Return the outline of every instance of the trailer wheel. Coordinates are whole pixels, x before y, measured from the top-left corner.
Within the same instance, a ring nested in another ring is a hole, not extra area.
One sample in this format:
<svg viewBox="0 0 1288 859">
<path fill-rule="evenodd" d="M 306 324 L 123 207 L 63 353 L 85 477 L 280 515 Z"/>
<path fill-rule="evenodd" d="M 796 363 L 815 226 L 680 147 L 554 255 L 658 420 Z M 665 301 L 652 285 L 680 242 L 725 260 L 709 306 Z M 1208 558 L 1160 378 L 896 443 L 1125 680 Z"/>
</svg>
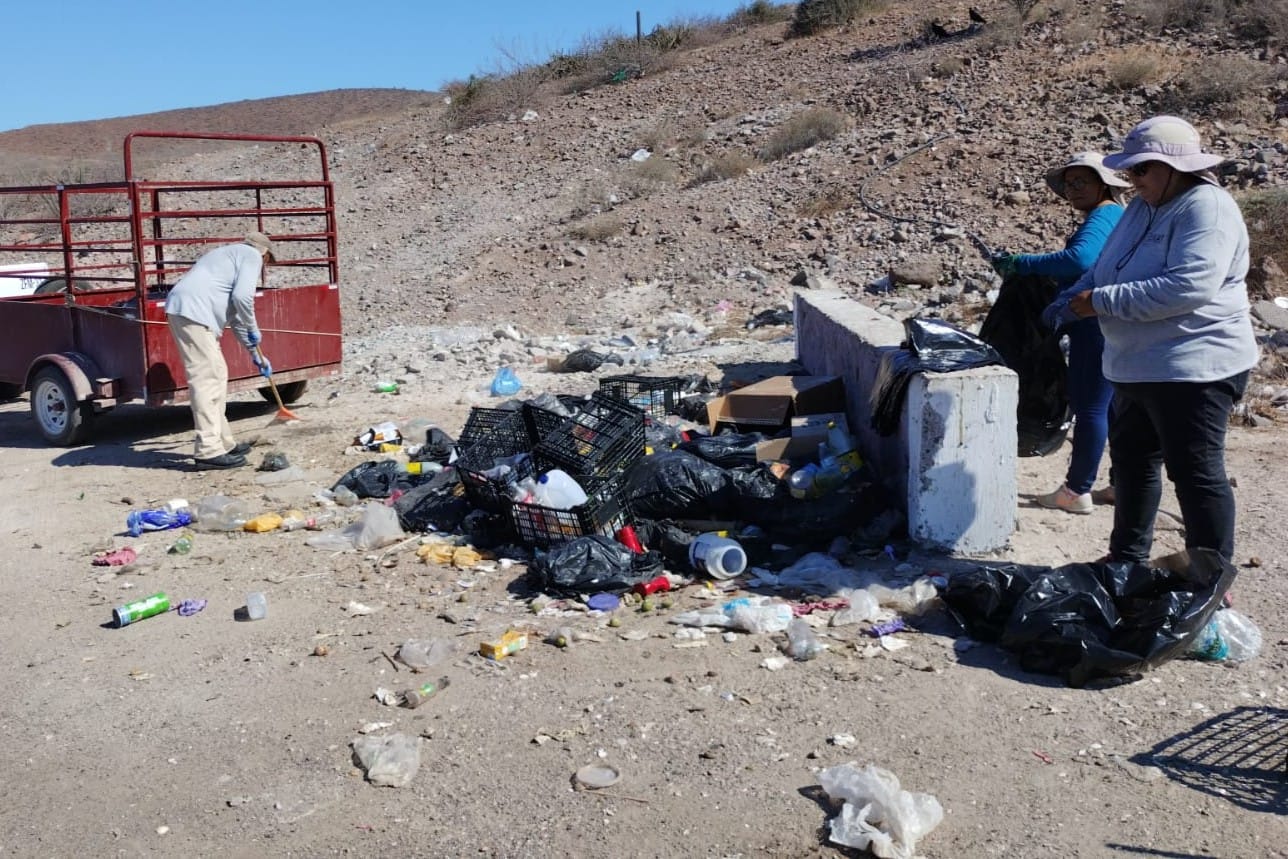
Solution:
<svg viewBox="0 0 1288 859">
<path fill-rule="evenodd" d="M 87 437 L 92 419 L 92 411 L 77 401 L 73 387 L 64 372 L 56 367 L 46 365 L 35 374 L 32 385 L 30 402 L 32 414 L 43 436 L 52 444 L 63 446 L 71 446 L 79 443 Z"/>
<path fill-rule="evenodd" d="M 10 383 L 0 383 L 0 401 L 5 401 L 18 398 L 21 394 L 23 389 L 21 385 Z"/>
<path fill-rule="evenodd" d="M 277 385 L 278 392 L 284 404 L 293 404 L 301 398 L 307 388 L 308 380 L 301 380 Z M 271 388 L 267 387 L 258 388 L 259 394 L 268 402 L 276 404 Z"/>
</svg>

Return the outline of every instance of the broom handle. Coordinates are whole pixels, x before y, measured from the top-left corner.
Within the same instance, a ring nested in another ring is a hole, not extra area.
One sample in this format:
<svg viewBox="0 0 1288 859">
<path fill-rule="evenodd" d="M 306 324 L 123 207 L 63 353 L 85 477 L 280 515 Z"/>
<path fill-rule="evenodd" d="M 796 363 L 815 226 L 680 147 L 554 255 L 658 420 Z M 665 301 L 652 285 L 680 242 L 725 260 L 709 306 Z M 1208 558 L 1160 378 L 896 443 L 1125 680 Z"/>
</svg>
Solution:
<svg viewBox="0 0 1288 859">
<path fill-rule="evenodd" d="M 269 385 L 280 411 L 285 411 L 285 407 L 279 393 L 273 380 L 271 373 L 266 377 Z M 255 345 L 255 353 L 261 364 L 264 361 L 262 353 L 258 345 Z"/>
</svg>

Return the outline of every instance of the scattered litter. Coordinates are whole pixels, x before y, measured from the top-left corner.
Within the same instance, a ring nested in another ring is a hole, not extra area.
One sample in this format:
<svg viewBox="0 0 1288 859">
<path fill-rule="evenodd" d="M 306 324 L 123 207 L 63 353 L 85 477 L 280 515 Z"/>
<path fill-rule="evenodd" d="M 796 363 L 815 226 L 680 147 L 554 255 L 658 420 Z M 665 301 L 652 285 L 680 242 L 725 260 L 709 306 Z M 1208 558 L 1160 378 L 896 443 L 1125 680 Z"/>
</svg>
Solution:
<svg viewBox="0 0 1288 859">
<path fill-rule="evenodd" d="M 439 638 L 432 639 L 409 639 L 400 645 L 396 654 L 396 659 L 416 671 L 427 669 L 449 658 L 455 649 L 453 642 Z"/>
<path fill-rule="evenodd" d="M 137 560 L 138 552 L 132 547 L 127 546 L 110 552 L 102 552 L 95 555 L 90 563 L 95 566 L 126 566 Z"/>
<path fill-rule="evenodd" d="M 386 721 L 375 721 L 366 723 L 358 729 L 358 733 L 365 735 L 393 726 L 394 722 Z"/>
<path fill-rule="evenodd" d="M 404 702 L 403 695 L 393 690 L 378 686 L 373 695 L 380 703 L 386 706 L 401 706 Z"/>
<path fill-rule="evenodd" d="M 841 748 L 852 748 L 857 745 L 857 737 L 852 734 L 845 733 L 834 735 L 828 738 L 828 743 Z"/>
<path fill-rule="evenodd" d="M 394 787 L 404 787 L 412 781 L 419 769 L 422 740 L 418 737 L 411 737 L 401 733 L 397 733 L 384 737 L 362 736 L 351 743 L 355 759 L 365 771 L 367 780 L 373 784 Z"/>
<path fill-rule="evenodd" d="M 880 859 L 912 859 L 916 854 L 916 843 L 943 821 L 943 810 L 936 798 L 930 794 L 909 792 L 902 789 L 896 775 L 872 764 L 861 769 L 854 762 L 825 769 L 819 775 L 819 783 L 831 799 L 845 801 L 841 813 L 830 821 L 830 841 L 840 845 L 869 850 Z"/>
<path fill-rule="evenodd" d="M 763 668 L 772 671 L 778 671 L 783 669 L 791 662 L 790 658 L 784 655 L 775 655 L 766 658 L 760 663 Z"/>
<path fill-rule="evenodd" d="M 614 766 L 607 764 L 590 764 L 580 768 L 575 775 L 577 783 L 583 788 L 592 790 L 606 788 L 618 783 L 621 777 L 620 771 Z"/>
<path fill-rule="evenodd" d="M 358 616 L 369 615 L 377 611 L 377 609 L 355 601 L 350 601 L 344 610 L 349 614 L 353 616 Z"/>
</svg>

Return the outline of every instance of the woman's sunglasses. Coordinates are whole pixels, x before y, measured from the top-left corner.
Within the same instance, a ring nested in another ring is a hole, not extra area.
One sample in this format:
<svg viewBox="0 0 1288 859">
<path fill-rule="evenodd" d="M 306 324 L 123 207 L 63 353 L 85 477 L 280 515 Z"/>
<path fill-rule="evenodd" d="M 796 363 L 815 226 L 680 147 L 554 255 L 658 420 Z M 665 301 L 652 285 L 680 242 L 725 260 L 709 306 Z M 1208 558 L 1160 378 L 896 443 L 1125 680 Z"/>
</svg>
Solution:
<svg viewBox="0 0 1288 859">
<path fill-rule="evenodd" d="M 1127 171 L 1130 175 L 1139 178 L 1144 177 L 1149 171 L 1155 162 L 1151 161 L 1144 161 L 1130 167 Z"/>
</svg>

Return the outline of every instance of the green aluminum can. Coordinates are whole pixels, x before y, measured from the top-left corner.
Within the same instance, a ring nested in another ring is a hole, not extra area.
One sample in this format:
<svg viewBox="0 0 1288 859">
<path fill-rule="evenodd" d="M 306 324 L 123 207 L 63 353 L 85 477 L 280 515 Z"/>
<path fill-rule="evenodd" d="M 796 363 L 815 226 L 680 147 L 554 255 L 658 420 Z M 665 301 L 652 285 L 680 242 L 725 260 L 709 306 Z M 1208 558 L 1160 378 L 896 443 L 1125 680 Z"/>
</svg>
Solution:
<svg viewBox="0 0 1288 859">
<path fill-rule="evenodd" d="M 169 597 L 162 591 L 144 599 L 118 606 L 113 611 L 115 621 L 118 628 L 155 615 L 167 612 L 170 608 Z"/>
</svg>

